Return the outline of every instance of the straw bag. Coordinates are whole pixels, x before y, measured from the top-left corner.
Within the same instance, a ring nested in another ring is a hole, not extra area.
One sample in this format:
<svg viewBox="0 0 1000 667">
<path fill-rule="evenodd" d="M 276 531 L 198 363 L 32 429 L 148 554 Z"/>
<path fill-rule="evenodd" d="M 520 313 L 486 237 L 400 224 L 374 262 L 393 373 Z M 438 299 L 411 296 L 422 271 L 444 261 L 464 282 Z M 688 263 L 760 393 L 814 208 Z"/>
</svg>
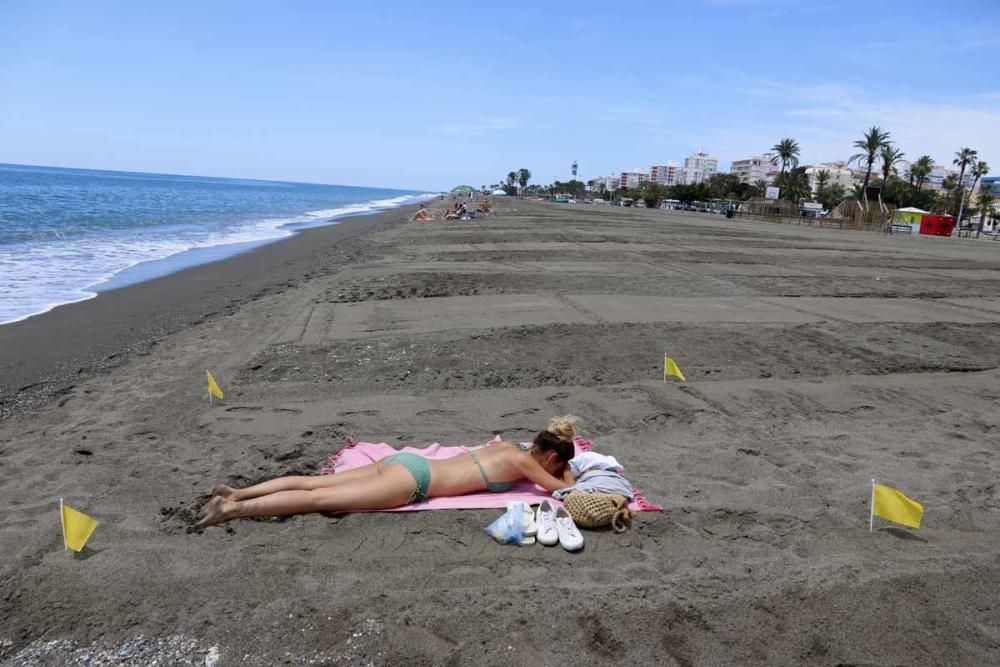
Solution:
<svg viewBox="0 0 1000 667">
<path fill-rule="evenodd" d="M 597 528 L 610 525 L 616 533 L 621 533 L 630 527 L 633 513 L 628 507 L 628 501 L 626 497 L 617 494 L 595 493 L 588 493 L 573 491 L 563 501 L 567 510 L 577 525 L 584 528 Z"/>
</svg>

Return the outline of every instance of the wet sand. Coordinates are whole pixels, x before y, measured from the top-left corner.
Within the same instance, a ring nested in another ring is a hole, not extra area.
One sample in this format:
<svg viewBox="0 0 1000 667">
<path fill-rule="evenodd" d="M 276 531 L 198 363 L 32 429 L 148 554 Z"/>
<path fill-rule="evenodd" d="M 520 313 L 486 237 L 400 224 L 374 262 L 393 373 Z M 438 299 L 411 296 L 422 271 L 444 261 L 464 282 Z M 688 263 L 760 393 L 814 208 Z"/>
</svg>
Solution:
<svg viewBox="0 0 1000 667">
<path fill-rule="evenodd" d="M 905 238 L 727 220 L 709 215 L 508 201 L 493 218 L 471 222 L 403 222 L 404 211 L 304 234 L 243 256 L 123 290 L 0 330 L 5 418 L 0 433 L 0 662 L 12 664 L 167 660 L 200 664 L 213 646 L 224 664 L 563 664 L 568 658 L 582 664 L 995 664 L 1000 656 L 1000 499 L 995 482 L 1000 471 L 1000 244 L 953 239 Z M 216 480 L 240 485 L 287 473 L 315 473 L 348 436 L 397 444 L 484 442 L 495 434 L 524 439 L 563 412 L 580 415 L 596 449 L 619 457 L 630 479 L 666 511 L 640 515 L 625 535 L 587 531 L 584 552 L 498 546 L 482 533 L 496 511 L 435 512 L 239 521 L 201 532 L 192 527 L 193 513 Z M 903 489 L 926 506 L 922 530 L 867 530 L 869 479 Z M 59 497 L 103 521 L 86 553 L 76 559 L 61 550 L 55 500 Z M 689 379 L 685 385 L 660 381 L 663 352 L 675 357 Z M 228 392 L 224 403 L 208 406 L 202 388 L 207 367 Z M 73 329 L 52 352 L 46 338 Z"/>
</svg>

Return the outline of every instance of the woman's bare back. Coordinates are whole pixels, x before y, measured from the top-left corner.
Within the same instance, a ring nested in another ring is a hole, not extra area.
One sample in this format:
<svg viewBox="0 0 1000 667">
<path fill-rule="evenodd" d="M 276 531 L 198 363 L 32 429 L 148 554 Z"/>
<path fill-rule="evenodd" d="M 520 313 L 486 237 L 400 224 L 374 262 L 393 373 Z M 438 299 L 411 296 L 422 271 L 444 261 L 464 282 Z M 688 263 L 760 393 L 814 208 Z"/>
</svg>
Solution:
<svg viewBox="0 0 1000 667">
<path fill-rule="evenodd" d="M 482 473 L 470 454 L 464 454 L 448 459 L 429 461 L 431 470 L 431 484 L 428 492 L 430 497 L 461 495 L 481 491 L 486 487 L 483 472 L 490 482 L 511 482 L 519 480 L 524 477 L 517 464 L 517 458 L 527 456 L 515 443 L 505 441 L 488 445 L 475 451 L 482 467 Z"/>
</svg>

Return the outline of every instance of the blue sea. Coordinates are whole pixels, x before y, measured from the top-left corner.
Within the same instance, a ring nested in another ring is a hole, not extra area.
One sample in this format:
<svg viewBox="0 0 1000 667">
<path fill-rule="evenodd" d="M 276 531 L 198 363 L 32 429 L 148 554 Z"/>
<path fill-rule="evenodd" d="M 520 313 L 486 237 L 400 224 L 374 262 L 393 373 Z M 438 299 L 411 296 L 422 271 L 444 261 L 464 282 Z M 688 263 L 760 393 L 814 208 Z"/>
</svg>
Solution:
<svg viewBox="0 0 1000 667">
<path fill-rule="evenodd" d="M 0 324 L 16 321 L 66 303 L 92 298 L 99 292 L 159 276 L 193 265 L 219 259 L 293 234 L 298 229 L 336 223 L 339 218 L 391 208 L 425 199 L 430 194 L 391 189 L 41 167 L 0 164 Z"/>
</svg>

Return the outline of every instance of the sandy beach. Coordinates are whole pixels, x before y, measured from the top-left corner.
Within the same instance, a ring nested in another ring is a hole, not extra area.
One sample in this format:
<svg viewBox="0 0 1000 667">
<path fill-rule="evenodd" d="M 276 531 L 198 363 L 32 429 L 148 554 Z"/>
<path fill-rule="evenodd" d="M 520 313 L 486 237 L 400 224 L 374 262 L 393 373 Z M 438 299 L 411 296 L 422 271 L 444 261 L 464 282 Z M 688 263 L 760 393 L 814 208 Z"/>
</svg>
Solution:
<svg viewBox="0 0 1000 667">
<path fill-rule="evenodd" d="M 468 222 L 410 222 L 408 207 L 307 231 L 244 255 L 111 292 L 0 329 L 0 664 L 199 664 L 217 653 L 220 665 L 567 664 L 995 664 L 1000 661 L 1000 295 L 1000 243 L 938 238 L 910 238 L 732 220 L 701 214 L 509 200 L 492 217 Z M 349 437 L 395 445 L 480 444 L 496 435 L 527 440 L 555 414 L 577 414 L 595 449 L 622 460 L 628 478 L 665 511 L 640 514 L 627 534 L 587 531 L 584 552 L 499 546 L 482 532 L 497 511 L 453 511 L 234 521 L 221 528 L 194 529 L 193 515 L 218 480 L 241 486 L 283 474 L 316 474 Z M 870 479 L 902 489 L 926 507 L 923 528 L 868 531 Z M 102 521 L 86 551 L 76 558 L 63 549 L 57 511 L 59 498 Z M 203 390 L 207 368 L 226 390 L 226 401 L 209 406 Z M 677 359 L 689 382 L 661 381 L 663 353 Z"/>
</svg>

